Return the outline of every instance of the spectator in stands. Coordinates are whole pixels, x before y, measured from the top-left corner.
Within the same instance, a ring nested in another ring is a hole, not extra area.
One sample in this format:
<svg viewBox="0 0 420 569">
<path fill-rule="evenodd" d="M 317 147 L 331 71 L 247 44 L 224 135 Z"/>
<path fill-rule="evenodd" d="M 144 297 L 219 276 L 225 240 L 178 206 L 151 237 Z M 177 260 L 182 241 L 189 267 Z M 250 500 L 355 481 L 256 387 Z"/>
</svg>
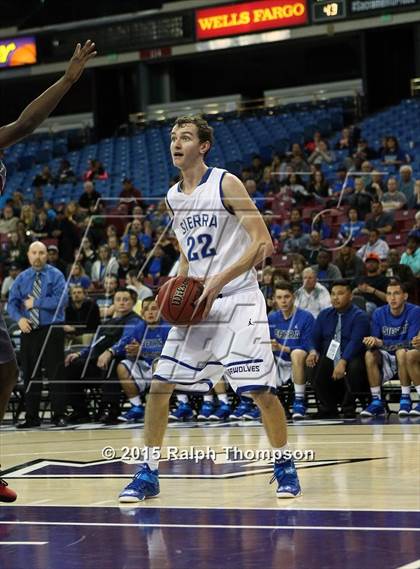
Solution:
<svg viewBox="0 0 420 569">
<path fill-rule="evenodd" d="M 146 224 L 142 222 L 142 220 L 136 218 L 128 224 L 127 224 L 122 241 L 126 248 L 127 248 L 130 233 L 134 233 L 137 237 L 139 244 L 143 246 L 146 251 L 150 250 L 153 244 L 150 223 L 146 227 Z"/>
<path fill-rule="evenodd" d="M 362 163 L 366 161 L 373 160 L 377 157 L 377 153 L 374 149 L 369 147 L 366 139 L 360 138 L 352 154 L 353 162 L 357 171 L 361 168 Z"/>
<path fill-rule="evenodd" d="M 26 229 L 26 231 L 32 231 L 35 221 L 35 216 L 34 209 L 32 204 L 24 204 L 21 210 L 20 220 L 24 225 Z"/>
<path fill-rule="evenodd" d="M 305 156 L 304 152 L 299 143 L 292 143 L 290 153 L 287 154 L 288 159 L 289 163 L 292 168 L 294 172 L 306 172 L 309 170 L 309 166 Z"/>
<path fill-rule="evenodd" d="M 351 207 L 356 209 L 358 213 L 358 217 L 362 220 L 364 220 L 366 215 L 370 213 L 373 199 L 370 193 L 366 191 L 364 183 L 361 177 L 357 177 L 355 180 L 354 191 L 348 198 L 348 203 Z"/>
<path fill-rule="evenodd" d="M 257 155 L 252 156 L 251 164 L 251 168 L 252 177 L 258 185 L 262 179 L 264 166 L 263 163 L 261 156 Z"/>
<path fill-rule="evenodd" d="M 352 292 L 349 284 L 344 281 L 337 281 L 332 284 L 331 293 L 332 307 L 324 309 L 318 316 L 315 322 L 313 333 L 313 347 L 306 360 L 308 367 L 315 368 L 313 376 L 313 386 L 320 403 L 319 418 L 336 418 L 338 413 L 338 405 L 345 417 L 355 418 L 356 398 L 361 400 L 362 405 L 365 403 L 369 389 L 365 368 L 363 339 L 370 332 L 369 321 L 367 314 L 352 304 Z"/>
<path fill-rule="evenodd" d="M 81 209 L 90 215 L 96 212 L 96 206 L 97 202 L 101 197 L 100 193 L 95 190 L 94 183 L 88 180 L 84 182 L 83 187 L 84 190 L 80 197 L 78 202 Z"/>
<path fill-rule="evenodd" d="M 45 200 L 42 186 L 40 186 L 34 188 L 34 192 L 32 200 L 32 204 L 34 205 L 35 211 L 38 211 L 43 209 Z"/>
<path fill-rule="evenodd" d="M 416 298 L 417 280 L 409 266 L 400 263 L 401 255 L 397 249 L 390 249 L 387 259 L 381 260 L 381 273 L 388 278 L 395 277 L 405 284 L 408 292 L 410 301 L 416 302 Z"/>
<path fill-rule="evenodd" d="M 377 253 L 370 253 L 365 260 L 365 265 L 366 273 L 355 280 L 354 284 L 352 285 L 357 287 L 353 289 L 353 293 L 362 296 L 366 301 L 366 311 L 370 314 L 378 307 L 384 305 L 386 301 L 386 296 L 385 292 L 389 279 L 381 273 L 380 258 Z"/>
<path fill-rule="evenodd" d="M 416 213 L 415 218 L 415 222 L 408 236 L 410 237 L 414 235 L 415 236 L 420 238 L 420 211 Z"/>
<path fill-rule="evenodd" d="M 152 230 L 155 231 L 160 228 L 164 229 L 168 227 L 171 221 L 167 208 L 165 200 L 161 200 L 158 204 L 156 208 L 154 208 L 148 213 L 147 218 L 151 224 Z"/>
<path fill-rule="evenodd" d="M 323 247 L 321 240 L 321 235 L 317 230 L 312 230 L 309 236 L 309 242 L 305 249 L 302 252 L 309 265 L 314 264 L 317 262 L 318 253 Z"/>
<path fill-rule="evenodd" d="M 406 198 L 406 202 L 409 209 L 414 208 L 415 204 L 415 193 L 414 189 L 416 180 L 413 178 L 413 168 L 409 165 L 405 164 L 400 167 L 399 172 L 400 176 L 399 185 L 399 191 L 404 194 Z"/>
<path fill-rule="evenodd" d="M 72 266 L 69 275 L 69 279 L 68 283 L 70 287 L 77 286 L 81 287 L 86 290 L 90 289 L 91 284 L 91 280 L 85 273 L 83 267 L 80 262 L 75 262 Z"/>
<path fill-rule="evenodd" d="M 142 301 L 146 298 L 153 296 L 153 291 L 143 283 L 143 277 L 137 271 L 133 269 L 127 272 L 126 280 L 127 286 L 134 287 L 136 291 L 138 296 L 138 300 Z"/>
<path fill-rule="evenodd" d="M 112 317 L 114 313 L 115 309 L 114 304 L 114 297 L 115 293 L 119 287 L 119 283 L 117 275 L 107 275 L 104 280 L 104 292 L 96 296 L 96 301 L 99 308 L 101 320 L 103 322 Z"/>
<path fill-rule="evenodd" d="M 20 213 L 24 202 L 22 191 L 17 191 L 13 192 L 12 197 L 10 201 L 10 205 L 12 206 L 13 210 L 13 215 L 17 217 L 20 217 Z M 9 203 L 9 199 L 8 202 L 6 203 Z"/>
<path fill-rule="evenodd" d="M 285 224 L 282 228 L 281 239 L 285 239 L 291 235 L 291 223 L 299 223 L 301 227 L 302 233 L 310 233 L 311 227 L 307 223 L 303 221 L 301 211 L 297 208 L 293 208 L 290 212 L 290 217 L 289 222 Z"/>
<path fill-rule="evenodd" d="M 113 351 L 113 357 L 118 359 L 117 373 L 121 386 L 132 406 L 129 411 L 119 416 L 119 420 L 126 421 L 141 421 L 144 416 L 144 407 L 141 402 L 141 396 L 149 386 L 152 379 L 153 365 L 160 356 L 170 329 L 169 325 L 160 319 L 159 310 L 156 299 L 152 296 L 144 300 L 142 310 L 142 317 L 130 334 L 122 337 Z"/>
<path fill-rule="evenodd" d="M 363 173 L 361 177 L 365 186 L 366 191 L 368 191 L 367 188 L 372 182 L 372 178 L 373 168 L 372 163 L 367 160 L 365 160 L 361 165 L 361 170 Z"/>
<path fill-rule="evenodd" d="M 266 166 L 263 171 L 263 175 L 257 186 L 257 190 L 261 193 L 266 196 L 273 195 L 278 189 L 278 185 L 276 177 L 272 175 L 271 166 Z"/>
<path fill-rule="evenodd" d="M 1 290 L 1 299 L 3 302 L 7 302 L 8 296 L 11 288 L 16 278 L 21 271 L 21 268 L 17 264 L 13 263 L 9 265 L 8 271 L 8 275 L 4 279 L 2 283 Z"/>
<path fill-rule="evenodd" d="M 348 221 L 341 224 L 339 230 L 338 237 L 341 241 L 345 241 L 350 238 L 355 239 L 362 234 L 362 230 L 364 229 L 365 225 L 364 221 L 359 220 L 358 213 L 357 209 L 351 206 L 347 213 L 348 217 Z"/>
<path fill-rule="evenodd" d="M 374 253 L 378 255 L 379 259 L 383 259 L 387 257 L 389 250 L 389 245 L 385 240 L 380 238 L 380 234 L 378 229 L 371 229 L 368 234 L 368 239 L 367 243 L 358 249 L 357 254 L 364 262 L 370 254 Z"/>
<path fill-rule="evenodd" d="M 341 248 L 335 260 L 335 263 L 340 270 L 343 278 L 348 281 L 352 281 L 365 273 L 365 265 L 361 258 L 357 256 L 352 246 L 352 240 L 350 240 Z"/>
<path fill-rule="evenodd" d="M 313 137 L 313 139 L 306 142 L 305 145 L 305 149 L 308 154 L 309 154 L 313 153 L 316 148 L 322 140 L 322 135 L 320 131 L 315 131 Z"/>
<path fill-rule="evenodd" d="M 410 267 L 413 273 L 416 277 L 420 275 L 420 247 L 419 249 L 420 242 L 420 238 L 413 235 L 408 237 L 406 249 L 402 255 L 400 260 L 401 265 L 406 265 Z"/>
<path fill-rule="evenodd" d="M 122 250 L 128 253 L 130 263 L 135 267 L 141 267 L 145 260 L 145 256 L 144 249 L 143 245 L 139 241 L 138 236 L 134 233 L 130 233 L 128 236 L 128 242 L 125 246 L 124 243 L 121 247 Z"/>
<path fill-rule="evenodd" d="M 341 132 L 341 136 L 337 142 L 335 146 L 336 151 L 337 150 L 346 150 L 348 151 L 350 156 L 350 154 L 352 149 L 352 142 L 350 134 L 350 130 L 348 127 L 344 127 Z"/>
<path fill-rule="evenodd" d="M 35 187 L 42 187 L 42 186 L 55 183 L 55 179 L 48 165 L 44 165 L 40 173 L 39 171 L 34 178 L 32 184 Z"/>
<path fill-rule="evenodd" d="M 390 166 L 394 166 L 397 172 L 402 164 L 411 162 L 409 155 L 402 151 L 399 145 L 398 139 L 394 136 L 388 136 L 385 140 L 385 146 L 381 149 L 380 154 L 383 164 Z"/>
<path fill-rule="evenodd" d="M 27 254 L 28 244 L 15 230 L 9 234 L 4 253 L 6 258 L 6 263 L 16 263 L 19 267 L 24 268 L 27 266 Z"/>
<path fill-rule="evenodd" d="M 134 268 L 130 262 L 130 258 L 128 253 L 123 251 L 121 251 L 118 258 L 118 271 L 117 276 L 120 281 L 123 280 L 125 283 L 126 279 L 127 273 Z"/>
<path fill-rule="evenodd" d="M 84 392 L 86 387 L 91 387 L 96 384 L 102 385 L 104 378 L 108 381 L 117 380 L 114 368 L 107 371 L 107 364 L 110 360 L 111 353 L 109 351 L 119 340 L 123 334 L 129 333 L 134 326 L 139 321 L 139 317 L 133 312 L 133 307 L 136 301 L 136 292 L 125 289 L 119 289 L 115 295 L 115 312 L 113 318 L 107 321 L 104 326 L 99 326 L 90 345 L 79 352 L 69 354 L 65 359 L 66 377 L 69 388 L 67 396 L 68 402 L 73 408 L 73 412 L 67 420 L 71 423 L 78 423 L 91 421 Z M 111 408 L 107 409 L 102 406 L 99 413 L 99 421 L 104 422 L 117 422 L 118 408 Z"/>
<path fill-rule="evenodd" d="M 289 281 L 292 283 L 301 284 L 303 280 L 302 274 L 304 269 L 308 266 L 305 258 L 302 254 L 296 253 L 292 253 L 292 265 L 289 271 L 290 277 Z"/>
<path fill-rule="evenodd" d="M 86 181 L 93 181 L 96 179 L 100 180 L 104 180 L 108 179 L 108 174 L 105 170 L 102 164 L 99 160 L 93 159 L 88 160 L 88 170 L 84 173 L 83 178 Z"/>
<path fill-rule="evenodd" d="M 305 389 L 305 364 L 306 358 L 312 346 L 312 334 L 314 323 L 314 316 L 307 311 L 295 306 L 295 298 L 292 284 L 284 281 L 278 284 L 274 292 L 274 299 L 275 309 L 269 314 L 268 319 L 272 348 L 277 367 L 277 383 L 279 387 L 292 379 L 294 386 L 294 401 L 292 409 L 292 419 L 303 419 L 306 414 Z"/>
<path fill-rule="evenodd" d="M 300 204 L 305 203 L 309 201 L 311 196 L 306 189 L 305 184 L 302 179 L 300 175 L 292 173 L 281 182 L 281 186 L 286 187 L 290 192 L 296 204 Z"/>
<path fill-rule="evenodd" d="M 309 195 L 315 197 L 315 199 L 320 198 L 327 198 L 329 195 L 329 190 L 330 186 L 323 172 L 317 169 L 311 177 L 311 181 L 307 189 Z"/>
<path fill-rule="evenodd" d="M 14 214 L 13 207 L 10 205 L 5 205 L 2 215 L 0 219 L 0 234 L 8 234 L 17 230 L 17 225 L 19 220 Z"/>
<path fill-rule="evenodd" d="M 365 227 L 362 231 L 362 233 L 367 234 L 373 229 L 377 229 L 380 235 L 384 235 L 388 234 L 392 232 L 394 228 L 394 219 L 392 213 L 383 211 L 383 207 L 381 202 L 373 202 L 371 206 L 371 214 L 365 218 Z"/>
<path fill-rule="evenodd" d="M 263 270 L 261 276 L 261 280 L 259 284 L 260 289 L 264 297 L 266 302 L 267 312 L 270 311 L 273 303 L 272 301 L 274 288 L 273 287 L 273 283 L 272 279 L 273 269 L 271 266 L 266 266 Z"/>
<path fill-rule="evenodd" d="M 70 301 L 65 311 L 65 322 L 64 331 L 67 337 L 76 343 L 85 344 L 92 339 L 85 336 L 88 334 L 90 335 L 95 333 L 97 328 L 100 324 L 100 316 L 99 309 L 95 301 L 88 297 L 85 287 L 78 285 L 73 285 L 70 290 Z"/>
<path fill-rule="evenodd" d="M 376 170 L 371 171 L 371 181 L 366 186 L 366 190 L 372 197 L 374 201 L 380 201 L 386 189 L 385 184 L 383 180 L 383 175 Z"/>
<path fill-rule="evenodd" d="M 128 203 L 129 207 L 130 213 L 135 205 L 142 206 L 142 195 L 140 191 L 135 187 L 131 179 L 125 177 L 122 182 L 122 189 L 119 195 L 120 202 L 124 202 Z"/>
<path fill-rule="evenodd" d="M 32 234 L 35 239 L 40 240 L 51 237 L 54 227 L 54 223 L 49 220 L 46 211 L 41 208 L 36 215 L 33 227 L 33 231 Z"/>
<path fill-rule="evenodd" d="M 351 194 L 354 188 L 354 177 L 350 175 L 347 175 L 347 168 L 343 165 L 339 165 L 336 171 L 336 179 L 333 183 L 330 188 L 329 193 L 331 197 L 338 198 L 339 194 L 343 191 L 343 195 Z"/>
<path fill-rule="evenodd" d="M 59 258 L 59 250 L 57 246 L 53 244 L 47 245 L 48 263 L 49 264 L 61 271 L 61 272 L 65 277 L 67 274 L 67 267 L 65 263 Z"/>
<path fill-rule="evenodd" d="M 250 197 L 258 209 L 261 211 L 264 209 L 265 199 L 264 195 L 257 190 L 257 186 L 255 180 L 250 178 L 245 181 L 244 185 Z"/>
<path fill-rule="evenodd" d="M 70 162 L 66 159 L 62 159 L 59 166 L 56 177 L 57 182 L 60 184 L 70 183 L 74 184 L 77 182 L 77 178 L 74 172 L 71 167 Z"/>
<path fill-rule="evenodd" d="M 115 258 L 111 257 L 111 253 L 108 245 L 101 245 L 98 250 L 98 259 L 92 264 L 91 278 L 93 282 L 102 285 L 106 276 L 111 275 L 117 275 L 118 269 L 118 264 Z"/>
<path fill-rule="evenodd" d="M 323 213 L 313 210 L 311 213 L 311 228 L 321 234 L 321 239 L 329 239 L 332 234 L 331 226 L 324 221 Z"/>
<path fill-rule="evenodd" d="M 63 213 L 58 213 L 57 216 L 55 229 L 53 229 L 52 234 L 54 238 L 58 239 L 58 245 L 60 257 L 65 263 L 70 264 L 74 261 L 74 251 L 80 246 L 80 232 L 78 224 L 74 218 L 75 208 L 74 202 L 69 202 L 66 206 Z"/>
<path fill-rule="evenodd" d="M 156 285 L 161 276 L 167 276 L 172 266 L 171 260 L 164 252 L 160 245 L 155 245 L 153 253 L 146 266 L 144 271 L 147 276 L 152 279 Z"/>
<path fill-rule="evenodd" d="M 87 275 L 91 278 L 91 272 L 93 264 L 96 259 L 96 251 L 93 249 L 91 241 L 89 237 L 85 236 L 82 241 L 81 246 L 82 259 L 81 261 L 84 269 Z"/>
<path fill-rule="evenodd" d="M 303 270 L 302 274 L 303 284 L 295 293 L 295 303 L 297 307 L 309 311 L 315 318 L 325 308 L 331 306 L 331 298 L 327 288 L 323 285 L 317 282 L 317 277 L 316 273 L 312 268 L 308 267 Z"/>
<path fill-rule="evenodd" d="M 317 264 L 313 265 L 312 268 L 315 272 L 317 276 L 317 279 L 321 282 L 330 283 L 338 279 L 341 279 L 341 273 L 338 267 L 331 262 L 332 258 L 332 255 L 330 251 L 325 249 L 321 249 L 318 254 L 317 259 Z"/>
<path fill-rule="evenodd" d="M 387 181 L 387 190 L 382 197 L 381 202 L 385 211 L 398 210 L 406 207 L 407 203 L 407 199 L 403 192 L 398 191 L 398 180 L 394 177 L 390 177 Z"/>
<path fill-rule="evenodd" d="M 301 223 L 297 222 L 292 222 L 290 225 L 290 236 L 286 238 L 283 248 L 284 253 L 288 254 L 291 253 L 297 253 L 305 249 L 308 245 L 310 240 L 308 233 L 302 233 Z"/>
<path fill-rule="evenodd" d="M 120 246 L 121 248 L 120 242 L 118 236 L 116 234 L 108 236 L 107 243 L 108 246 L 110 251 L 111 257 L 118 259 L 120 252 Z"/>
<path fill-rule="evenodd" d="M 389 283 L 386 290 L 387 305 L 377 309 L 372 316 L 372 327 L 371 334 L 364 338 L 364 344 L 368 350 L 365 357 L 372 399 L 371 404 L 361 412 L 361 416 L 370 417 L 385 415 L 385 409 L 381 397 L 381 384 L 392 379 L 397 373 L 401 384 L 401 393 L 399 411 L 399 416 L 406 417 L 410 414 L 415 417 L 420 416 L 420 402 L 413 411 L 410 393 L 410 385 L 412 381 L 420 395 L 420 353 L 417 349 L 413 349 L 413 340 L 419 336 L 420 326 L 420 307 L 407 302 L 408 296 L 404 284 L 393 278 Z"/>
<path fill-rule="evenodd" d="M 308 164 L 318 164 L 320 165 L 333 163 L 335 160 L 335 155 L 333 151 L 329 150 L 328 145 L 323 139 L 317 145 L 314 150 L 311 154 L 308 159 Z"/>
</svg>

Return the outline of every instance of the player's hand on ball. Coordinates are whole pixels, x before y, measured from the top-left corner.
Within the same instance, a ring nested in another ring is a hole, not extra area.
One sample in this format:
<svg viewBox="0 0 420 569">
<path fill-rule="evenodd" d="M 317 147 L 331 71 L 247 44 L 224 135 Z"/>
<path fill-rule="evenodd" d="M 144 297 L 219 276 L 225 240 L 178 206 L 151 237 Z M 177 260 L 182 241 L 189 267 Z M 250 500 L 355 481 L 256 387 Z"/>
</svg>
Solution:
<svg viewBox="0 0 420 569">
<path fill-rule="evenodd" d="M 199 298 L 196 302 L 196 306 L 198 306 L 203 302 L 205 302 L 205 309 L 203 313 L 203 321 L 207 318 L 214 302 L 220 293 L 222 289 L 226 284 L 222 276 L 219 274 L 209 277 L 204 280 L 204 288 L 203 292 Z"/>
<path fill-rule="evenodd" d="M 65 78 L 72 83 L 76 82 L 80 77 L 82 73 L 87 62 L 97 54 L 97 51 L 95 51 L 95 44 L 91 40 L 87 40 L 82 48 L 80 43 L 77 44 L 75 50 L 65 73 Z"/>
</svg>

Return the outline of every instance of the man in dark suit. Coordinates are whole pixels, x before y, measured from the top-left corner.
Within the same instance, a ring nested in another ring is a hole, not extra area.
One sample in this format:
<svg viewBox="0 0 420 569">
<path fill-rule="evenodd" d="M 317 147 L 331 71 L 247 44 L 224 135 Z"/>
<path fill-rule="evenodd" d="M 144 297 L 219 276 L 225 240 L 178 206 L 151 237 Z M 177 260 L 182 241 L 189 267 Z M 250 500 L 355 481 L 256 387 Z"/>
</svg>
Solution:
<svg viewBox="0 0 420 569">
<path fill-rule="evenodd" d="M 322 310 L 316 319 L 313 334 L 313 347 L 306 360 L 308 367 L 315 368 L 313 375 L 313 386 L 320 404 L 319 418 L 335 418 L 338 414 L 337 406 L 340 405 L 345 417 L 355 417 L 356 396 L 364 404 L 369 394 L 369 387 L 364 360 L 365 348 L 363 342 L 365 335 L 370 333 L 369 319 L 366 313 L 352 304 L 352 294 L 350 285 L 344 281 L 336 281 L 332 284 L 331 293 L 332 307 Z"/>
<path fill-rule="evenodd" d="M 31 267 L 19 274 L 14 282 L 9 294 L 8 309 L 9 315 L 18 325 L 22 333 L 20 354 L 26 391 L 25 396 L 26 419 L 17 428 L 30 428 L 40 426 L 39 411 L 42 387 L 42 364 L 46 369 L 49 383 L 53 420 L 57 426 L 65 426 L 64 409 L 60 369 L 64 360 L 64 312 L 67 301 L 66 283 L 62 272 L 47 263 L 47 249 L 43 243 L 36 241 L 31 244 L 28 251 L 28 257 Z"/>
<path fill-rule="evenodd" d="M 110 365 L 112 358 L 112 349 L 118 342 L 123 334 L 129 334 L 141 318 L 132 310 L 137 300 L 137 292 L 127 289 L 118 289 L 114 296 L 114 316 L 98 328 L 91 344 L 79 352 L 69 354 L 65 360 L 67 384 L 68 388 L 68 403 L 72 405 L 73 411 L 69 418 L 69 422 L 74 423 L 86 422 L 90 420 L 87 404 L 84 392 L 86 386 L 100 386 L 104 383 L 115 382 L 119 389 L 119 383 L 116 373 L 116 365 Z M 117 422 L 119 411 L 118 404 L 114 407 L 106 405 L 107 401 L 103 401 L 102 409 L 99 414 L 99 421 L 108 423 Z"/>
</svg>

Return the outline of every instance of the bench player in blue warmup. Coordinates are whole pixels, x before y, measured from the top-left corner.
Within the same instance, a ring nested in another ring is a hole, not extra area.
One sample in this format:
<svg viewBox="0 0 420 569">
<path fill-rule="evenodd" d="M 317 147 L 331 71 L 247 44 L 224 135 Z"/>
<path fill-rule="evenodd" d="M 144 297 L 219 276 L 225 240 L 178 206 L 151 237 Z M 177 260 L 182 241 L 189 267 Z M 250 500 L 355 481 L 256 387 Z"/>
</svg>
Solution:
<svg viewBox="0 0 420 569">
<path fill-rule="evenodd" d="M 276 395 L 276 368 L 271 347 L 265 300 L 258 286 L 255 266 L 273 253 L 273 244 L 265 223 L 240 180 L 224 170 L 208 167 L 204 160 L 213 143 L 213 132 L 205 120 L 197 117 L 183 117 L 176 120 L 171 132 L 171 152 L 174 165 L 180 169 L 181 181 L 170 188 L 167 195 L 167 204 L 173 220 L 173 227 L 181 250 L 179 275 L 200 278 L 204 280 L 204 291 L 198 302 L 205 302 L 203 322 L 190 327 L 172 327 L 154 375 L 146 406 L 145 421 L 145 435 L 146 459 L 132 481 L 119 495 L 120 502 L 136 502 L 159 494 L 158 462 L 153 449 L 161 448 L 168 421 L 169 400 L 174 389 L 202 393 L 207 393 L 223 375 L 239 396 L 243 393 L 249 394 L 260 408 L 264 427 L 276 458 L 274 466 L 273 481 L 277 481 L 277 497 L 282 498 L 299 496 L 301 491 L 294 463 L 284 452 L 287 448 L 287 425 L 284 411 Z"/>
<path fill-rule="evenodd" d="M 413 409 L 410 393 L 412 381 L 420 397 L 420 332 L 420 307 L 407 302 L 408 296 L 405 285 L 396 279 L 392 279 L 388 285 L 386 291 L 387 305 L 378 308 L 372 313 L 371 336 L 364 338 L 364 343 L 368 349 L 365 356 L 369 382 L 372 396 L 372 403 L 361 412 L 361 416 L 371 417 L 384 415 L 385 409 L 381 397 L 381 384 L 392 379 L 398 373 L 401 385 L 401 394 L 399 412 L 399 416 L 420 416 L 420 402 Z"/>
<path fill-rule="evenodd" d="M 132 406 L 128 411 L 120 415 L 119 419 L 123 421 L 141 421 L 144 417 L 144 407 L 141 403 L 141 394 L 151 385 L 153 365 L 160 356 L 171 327 L 160 318 L 158 306 L 154 296 L 143 299 L 141 315 L 143 319 L 134 328 L 131 333 L 122 336 L 117 346 L 112 348 L 113 355 L 120 358 L 125 358 L 117 365 L 117 374 L 123 389 Z"/>
<path fill-rule="evenodd" d="M 312 347 L 312 333 L 315 320 L 311 313 L 305 310 L 294 307 L 295 298 L 292 284 L 287 282 L 281 282 L 276 285 L 273 298 L 278 310 L 271 312 L 268 317 L 273 352 L 277 365 L 279 385 L 286 383 L 291 377 L 294 383 L 295 397 L 292 409 L 292 419 L 303 419 L 306 414 L 305 391 L 305 366 L 306 358 Z"/>
</svg>

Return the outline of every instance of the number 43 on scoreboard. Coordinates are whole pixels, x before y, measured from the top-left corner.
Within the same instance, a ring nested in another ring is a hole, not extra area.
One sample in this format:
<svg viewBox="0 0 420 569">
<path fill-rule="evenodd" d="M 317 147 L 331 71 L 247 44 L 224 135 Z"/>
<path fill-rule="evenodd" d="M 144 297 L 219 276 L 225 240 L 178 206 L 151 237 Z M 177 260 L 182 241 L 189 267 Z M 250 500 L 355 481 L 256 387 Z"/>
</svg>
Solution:
<svg viewBox="0 0 420 569">
<path fill-rule="evenodd" d="M 327 22 L 327 21 L 343 19 L 346 17 L 346 0 L 313 0 L 311 13 L 312 17 L 312 22 L 315 23 Z"/>
</svg>

